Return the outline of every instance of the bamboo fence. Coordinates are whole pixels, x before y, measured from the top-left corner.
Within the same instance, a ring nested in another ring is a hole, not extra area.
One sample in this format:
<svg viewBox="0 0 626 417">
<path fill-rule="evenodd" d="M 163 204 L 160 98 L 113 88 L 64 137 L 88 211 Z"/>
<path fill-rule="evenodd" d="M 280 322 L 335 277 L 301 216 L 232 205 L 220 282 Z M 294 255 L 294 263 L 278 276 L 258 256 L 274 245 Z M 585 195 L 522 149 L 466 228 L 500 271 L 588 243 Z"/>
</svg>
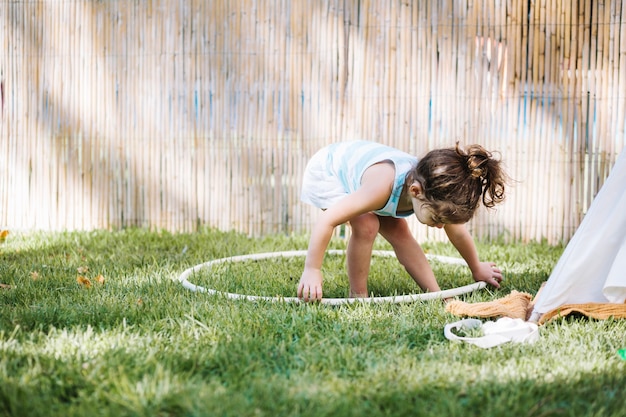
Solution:
<svg viewBox="0 0 626 417">
<path fill-rule="evenodd" d="M 69 230 L 136 226 L 187 232 L 208 226 L 256 235 L 308 231 L 319 212 L 299 202 L 300 182 L 307 159 L 319 148 L 334 141 L 361 138 L 387 143 L 419 156 L 434 148 L 475 142 L 499 152 L 513 181 L 506 202 L 496 211 L 481 211 L 468 225 L 476 238 L 565 241 L 570 238 L 626 142 L 624 123 L 626 99 L 626 8 L 620 0 L 590 1 L 441 0 L 433 1 L 339 0 L 191 0 L 180 2 L 165 0 L 0 0 L 0 227 L 14 229 Z M 441 232 L 410 221 L 417 239 L 443 239 Z"/>
</svg>

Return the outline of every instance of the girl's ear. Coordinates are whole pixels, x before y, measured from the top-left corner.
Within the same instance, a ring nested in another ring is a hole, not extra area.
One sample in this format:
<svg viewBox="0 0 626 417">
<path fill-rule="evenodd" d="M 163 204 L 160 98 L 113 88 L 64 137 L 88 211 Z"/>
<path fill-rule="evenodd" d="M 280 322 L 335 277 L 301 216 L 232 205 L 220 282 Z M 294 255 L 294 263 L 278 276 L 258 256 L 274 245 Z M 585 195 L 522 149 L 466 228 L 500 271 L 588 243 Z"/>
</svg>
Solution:
<svg viewBox="0 0 626 417">
<path fill-rule="evenodd" d="M 423 193 L 423 189 L 421 183 L 417 181 L 414 181 L 413 183 L 409 185 L 409 189 L 408 190 L 411 196 L 416 197 L 420 197 Z"/>
</svg>

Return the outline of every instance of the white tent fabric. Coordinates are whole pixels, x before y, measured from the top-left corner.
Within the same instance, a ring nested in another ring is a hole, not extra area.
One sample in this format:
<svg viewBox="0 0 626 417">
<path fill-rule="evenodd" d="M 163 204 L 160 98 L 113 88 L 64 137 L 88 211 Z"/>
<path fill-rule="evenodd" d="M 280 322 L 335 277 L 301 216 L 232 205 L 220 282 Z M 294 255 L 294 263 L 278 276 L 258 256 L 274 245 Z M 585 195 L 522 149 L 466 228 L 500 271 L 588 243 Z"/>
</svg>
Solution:
<svg viewBox="0 0 626 417">
<path fill-rule="evenodd" d="M 537 295 L 531 319 L 535 321 L 543 314 L 566 304 L 603 303 L 624 303 L 626 299 L 626 151 L 622 151 L 607 179 L 590 206 L 588 211 L 563 253 L 544 287 Z"/>
</svg>

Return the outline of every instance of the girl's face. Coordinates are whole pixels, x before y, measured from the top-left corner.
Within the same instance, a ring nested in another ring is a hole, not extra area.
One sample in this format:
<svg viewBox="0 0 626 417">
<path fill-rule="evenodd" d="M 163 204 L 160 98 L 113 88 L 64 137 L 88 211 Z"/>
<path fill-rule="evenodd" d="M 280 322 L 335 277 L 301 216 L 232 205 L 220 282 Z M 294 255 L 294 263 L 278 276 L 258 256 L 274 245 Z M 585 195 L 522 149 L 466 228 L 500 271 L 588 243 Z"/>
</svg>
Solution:
<svg viewBox="0 0 626 417">
<path fill-rule="evenodd" d="M 437 218 L 431 208 L 426 205 L 422 195 L 422 188 L 420 182 L 414 181 L 408 188 L 408 193 L 411 199 L 414 212 L 419 222 L 428 226 L 433 227 L 442 228 L 444 224 L 434 219 Z"/>
<path fill-rule="evenodd" d="M 413 206 L 414 212 L 419 222 L 428 226 L 433 227 L 442 228 L 445 224 L 435 221 L 436 217 L 431 209 L 418 197 L 411 197 L 412 202 Z"/>
</svg>

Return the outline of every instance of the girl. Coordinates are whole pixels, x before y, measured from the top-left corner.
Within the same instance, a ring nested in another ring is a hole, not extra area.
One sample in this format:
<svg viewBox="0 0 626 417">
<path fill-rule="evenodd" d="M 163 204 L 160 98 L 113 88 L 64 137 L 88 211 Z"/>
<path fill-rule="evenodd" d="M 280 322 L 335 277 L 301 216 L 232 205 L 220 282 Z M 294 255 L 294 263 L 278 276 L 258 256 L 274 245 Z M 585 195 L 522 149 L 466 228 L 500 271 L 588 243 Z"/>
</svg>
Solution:
<svg viewBox="0 0 626 417">
<path fill-rule="evenodd" d="M 323 295 L 321 266 L 328 243 L 336 226 L 349 222 L 352 231 L 347 250 L 347 269 L 350 287 L 350 297 L 368 297 L 367 282 L 374 240 L 379 233 L 391 244 L 399 261 L 422 290 L 430 292 L 441 290 L 423 251 L 411 233 L 404 218 L 414 214 L 420 222 L 432 227 L 443 228 L 451 242 L 466 261 L 476 281 L 484 281 L 498 289 L 503 276 L 494 263 L 480 261 L 472 238 L 464 226 L 473 216 L 480 203 L 490 208 L 503 200 L 506 177 L 498 160 L 493 159 L 491 153 L 478 145 L 472 145 L 463 150 L 457 143 L 456 148 L 433 150 L 420 160 L 413 156 L 391 147 L 369 141 L 352 141 L 332 144 L 318 151 L 307 164 L 303 179 L 302 201 L 324 210 L 312 231 L 304 268 L 297 290 L 298 297 L 306 301 L 321 300 Z"/>
</svg>

